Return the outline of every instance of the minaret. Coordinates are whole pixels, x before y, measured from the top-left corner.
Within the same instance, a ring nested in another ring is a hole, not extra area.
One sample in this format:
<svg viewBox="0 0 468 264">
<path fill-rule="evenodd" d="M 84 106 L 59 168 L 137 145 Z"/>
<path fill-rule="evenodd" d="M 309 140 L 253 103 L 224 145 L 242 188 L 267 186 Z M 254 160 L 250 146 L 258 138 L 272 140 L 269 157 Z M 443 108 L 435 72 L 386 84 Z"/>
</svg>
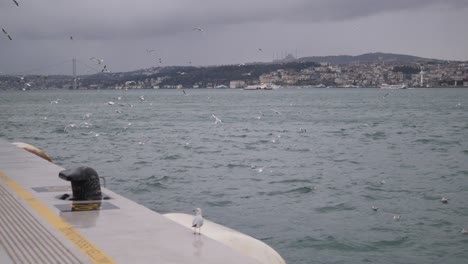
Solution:
<svg viewBox="0 0 468 264">
<path fill-rule="evenodd" d="M 423 87 L 424 85 L 424 73 L 425 73 L 421 67 L 420 76 L 420 86 Z"/>
<path fill-rule="evenodd" d="M 72 61 L 72 66 L 73 82 L 73 90 L 76 90 L 77 89 L 77 85 L 76 70 L 76 58 L 73 58 Z"/>
</svg>

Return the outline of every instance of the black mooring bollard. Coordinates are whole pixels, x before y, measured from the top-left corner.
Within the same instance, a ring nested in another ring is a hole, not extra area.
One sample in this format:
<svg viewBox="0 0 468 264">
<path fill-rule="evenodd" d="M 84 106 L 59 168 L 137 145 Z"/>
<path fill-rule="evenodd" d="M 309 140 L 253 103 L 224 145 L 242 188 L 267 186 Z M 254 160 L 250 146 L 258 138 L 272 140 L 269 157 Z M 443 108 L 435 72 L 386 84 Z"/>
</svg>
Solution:
<svg viewBox="0 0 468 264">
<path fill-rule="evenodd" d="M 71 182 L 73 197 L 72 199 L 77 201 L 84 200 L 102 200 L 102 195 L 100 185 L 99 177 L 96 171 L 89 167 L 83 166 L 74 169 L 70 169 L 64 170 L 59 172 L 59 178 L 66 180 Z"/>
</svg>

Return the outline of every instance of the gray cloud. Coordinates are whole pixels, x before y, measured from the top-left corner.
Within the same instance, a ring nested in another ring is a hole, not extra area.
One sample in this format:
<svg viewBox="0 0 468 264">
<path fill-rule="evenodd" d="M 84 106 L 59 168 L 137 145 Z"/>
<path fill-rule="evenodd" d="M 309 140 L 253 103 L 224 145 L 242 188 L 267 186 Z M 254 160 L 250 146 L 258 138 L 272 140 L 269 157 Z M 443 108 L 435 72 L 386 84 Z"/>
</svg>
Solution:
<svg viewBox="0 0 468 264">
<path fill-rule="evenodd" d="M 468 51 L 461 47 L 468 45 L 466 37 L 460 36 L 468 16 L 468 1 L 462 0 L 273 0 L 143 0 L 129 1 L 107 0 L 83 0 L 77 1 L 44 0 L 40 1 L 19 1 L 19 7 L 8 1 L 0 1 L 0 25 L 8 30 L 14 39 L 14 44 L 0 37 L 0 71 L 6 72 L 5 67 L 16 69 L 24 68 L 30 62 L 39 63 L 63 59 L 72 51 L 83 58 L 100 55 L 110 57 L 116 68 L 122 70 L 151 66 L 143 51 L 146 47 L 155 47 L 165 54 L 167 63 L 178 64 L 194 57 L 199 64 L 230 63 L 248 60 L 270 60 L 273 52 L 288 49 L 299 48 L 306 55 L 328 55 L 332 53 L 355 53 L 363 51 L 384 51 L 410 53 L 424 51 L 423 55 L 430 56 L 431 49 L 438 56 L 460 57 L 468 58 Z M 368 34 L 379 35 L 383 27 L 386 31 L 383 38 L 399 38 L 404 35 L 413 40 L 402 45 L 395 43 L 391 46 L 382 39 L 370 39 L 359 47 L 340 42 L 343 36 L 355 42 L 369 38 Z M 435 31 L 440 31 L 448 38 L 456 39 L 461 43 L 443 42 L 426 44 Z M 254 53 L 259 45 L 263 46 L 268 55 Z M 415 27 L 415 23 L 434 24 L 429 27 Z M 203 27 L 205 32 L 192 31 L 193 27 Z M 443 53 L 443 45 L 450 45 L 452 49 Z M 69 35 L 74 37 L 74 47 L 70 45 Z M 31 53 L 32 46 L 39 54 Z M 420 38 L 412 39 L 415 34 Z"/>
<path fill-rule="evenodd" d="M 374 15 L 402 10 L 425 8 L 431 5 L 438 4 L 456 8 L 464 8 L 468 7 L 468 1 L 456 0 L 449 1 L 439 0 L 394 0 L 390 1 L 368 0 L 287 0 L 236 0 L 205 0 L 201 1 L 181 0 L 167 0 L 153 1 L 149 0 L 129 1 L 122 1 L 108 0 L 94 1 L 84 0 L 71 2 L 67 1 L 45 0 L 31 3 L 27 2 L 21 3 L 19 8 L 4 1 L 1 5 L 0 13 L 3 21 L 8 20 L 17 33 L 27 39 L 52 39 L 74 34 L 80 36 L 84 39 L 118 39 L 130 37 L 153 37 L 190 31 L 193 26 L 219 27 L 225 25 L 273 22 L 277 21 L 283 23 L 310 23 L 328 21 L 344 21 Z"/>
</svg>

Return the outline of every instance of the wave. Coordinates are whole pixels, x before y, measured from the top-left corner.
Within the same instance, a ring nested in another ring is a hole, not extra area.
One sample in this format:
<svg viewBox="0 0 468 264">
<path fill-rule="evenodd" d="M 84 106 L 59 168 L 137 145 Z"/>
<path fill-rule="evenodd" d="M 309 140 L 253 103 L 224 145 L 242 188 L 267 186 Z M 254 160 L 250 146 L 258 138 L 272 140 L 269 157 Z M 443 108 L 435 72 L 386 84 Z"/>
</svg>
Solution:
<svg viewBox="0 0 468 264">
<path fill-rule="evenodd" d="M 167 189 L 169 188 L 162 183 L 158 182 L 153 182 L 151 183 L 141 184 L 149 187 L 154 187 L 158 189 Z"/>
<path fill-rule="evenodd" d="M 386 132 L 377 131 L 379 132 L 369 133 L 364 133 L 363 135 L 367 138 L 374 139 L 372 140 L 377 140 L 386 139 L 387 137 L 385 133 Z"/>
<path fill-rule="evenodd" d="M 341 211 L 346 211 L 355 210 L 356 208 L 347 204 L 343 203 L 341 203 L 336 205 L 330 206 L 320 207 L 315 210 L 321 213 L 327 213 Z"/>
<path fill-rule="evenodd" d="M 246 165 L 240 164 L 234 164 L 230 163 L 226 165 L 228 168 L 249 168 L 251 167 Z"/>
<path fill-rule="evenodd" d="M 207 202 L 208 205 L 215 207 L 223 207 L 229 205 L 233 203 L 234 202 L 230 201 L 224 200 L 226 201 L 219 201 L 211 202 Z"/>
<path fill-rule="evenodd" d="M 163 160 L 176 160 L 182 158 L 180 155 L 176 154 L 172 155 L 168 155 L 161 158 Z"/>
<path fill-rule="evenodd" d="M 423 138 L 425 139 L 418 139 L 413 142 L 417 143 L 426 144 L 443 145 L 458 145 L 461 143 L 458 141 L 445 140 L 435 139 L 429 139 Z"/>
<path fill-rule="evenodd" d="M 274 181 L 269 182 L 269 184 L 284 183 L 311 183 L 311 181 L 310 180 L 300 179 L 286 179 L 288 180 Z"/>
<path fill-rule="evenodd" d="M 375 251 L 376 249 L 375 247 L 354 241 L 345 240 L 341 240 L 331 235 L 326 236 L 322 236 L 322 238 L 318 239 L 308 236 L 297 240 L 292 243 L 291 247 L 296 248 L 312 248 L 320 250 L 326 250 L 347 251 L 366 252 L 371 251 Z"/>
<path fill-rule="evenodd" d="M 143 181 L 155 180 L 158 181 L 166 181 L 170 179 L 170 177 L 168 176 L 164 176 L 160 178 L 157 177 L 159 176 L 153 175 L 147 178 L 141 179 Z"/>
<path fill-rule="evenodd" d="M 268 192 L 267 195 L 271 196 L 283 194 L 297 193 L 302 194 L 306 194 L 311 192 L 316 188 L 310 187 L 301 187 L 297 188 L 285 191 L 278 191 Z"/>
<path fill-rule="evenodd" d="M 299 152 L 301 153 L 308 152 L 311 150 L 308 148 L 300 148 L 288 147 L 284 150 L 292 152 Z"/>
<path fill-rule="evenodd" d="M 144 165 L 151 164 L 151 162 L 147 161 L 137 161 L 132 164 L 134 165 Z"/>
<path fill-rule="evenodd" d="M 304 237 L 293 242 L 290 246 L 293 248 L 312 248 L 320 250 L 352 251 L 357 252 L 368 252 L 373 251 L 373 252 L 382 250 L 388 247 L 408 246 L 409 238 L 406 236 L 398 237 L 394 239 L 386 240 L 381 240 L 366 242 L 337 238 L 331 235 L 326 235 L 328 236 L 323 236 L 319 239 L 308 236 Z"/>
</svg>

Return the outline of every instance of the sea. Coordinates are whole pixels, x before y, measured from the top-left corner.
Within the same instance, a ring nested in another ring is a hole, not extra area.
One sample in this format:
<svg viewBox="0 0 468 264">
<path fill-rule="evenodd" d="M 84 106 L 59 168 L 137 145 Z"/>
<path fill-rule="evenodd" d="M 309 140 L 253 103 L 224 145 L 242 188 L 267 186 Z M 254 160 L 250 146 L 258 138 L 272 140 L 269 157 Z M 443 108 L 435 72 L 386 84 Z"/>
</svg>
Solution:
<svg viewBox="0 0 468 264">
<path fill-rule="evenodd" d="M 463 228 L 468 229 L 468 89 L 452 88 L 391 90 L 365 88 L 329 89 L 291 87 L 273 90 L 201 89 L 171 90 L 88 90 L 0 91 L 0 139 L 12 142 L 25 142 L 43 150 L 62 168 L 90 166 L 106 179 L 106 187 L 159 213 L 191 213 L 196 206 L 202 208 L 205 218 L 259 239 L 274 248 L 289 264 L 330 263 L 427 263 L 468 264 L 468 235 L 461 232 Z M 442 203 L 442 197 L 447 198 L 449 203 Z"/>
</svg>

